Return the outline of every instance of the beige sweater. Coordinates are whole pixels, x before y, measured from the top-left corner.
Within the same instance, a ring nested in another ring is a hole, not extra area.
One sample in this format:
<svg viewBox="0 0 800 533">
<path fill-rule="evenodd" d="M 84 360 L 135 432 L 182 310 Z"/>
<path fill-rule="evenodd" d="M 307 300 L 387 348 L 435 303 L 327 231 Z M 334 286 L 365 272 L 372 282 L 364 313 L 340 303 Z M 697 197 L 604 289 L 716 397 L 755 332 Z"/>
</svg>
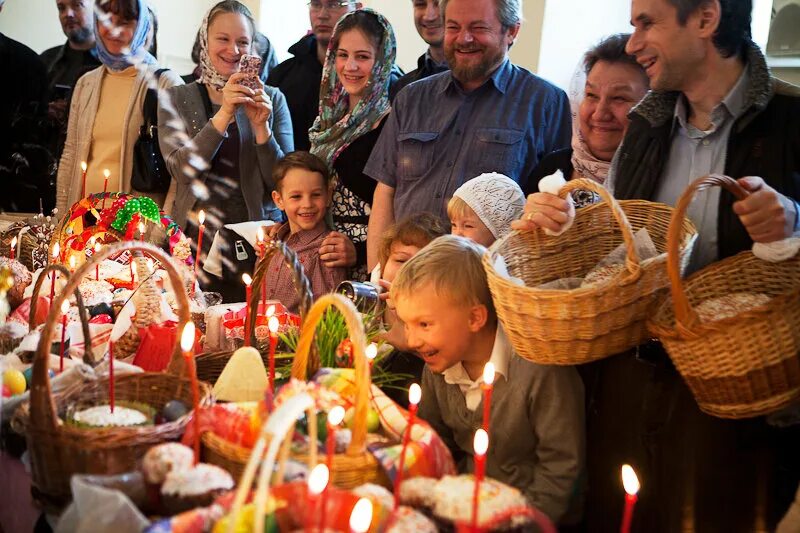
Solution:
<svg viewBox="0 0 800 533">
<path fill-rule="evenodd" d="M 80 199 L 82 182 L 81 161 L 87 161 L 90 155 L 92 134 L 99 104 L 103 78 L 107 72 L 106 66 L 102 66 L 87 73 L 79 79 L 74 90 L 70 110 L 66 142 L 59 165 L 57 181 L 56 206 L 62 214 Z M 133 148 L 139 135 L 139 130 L 143 122 L 143 105 L 147 87 L 144 71 L 139 71 L 136 75 L 126 112 L 120 118 L 124 135 L 121 140 L 119 162 L 121 183 L 120 190 L 130 192 L 133 163 Z M 183 84 L 179 76 L 168 69 L 160 77 L 159 88 L 164 89 Z M 168 209 L 174 196 L 174 181 L 165 201 L 163 196 L 154 199 L 161 205 Z"/>
</svg>

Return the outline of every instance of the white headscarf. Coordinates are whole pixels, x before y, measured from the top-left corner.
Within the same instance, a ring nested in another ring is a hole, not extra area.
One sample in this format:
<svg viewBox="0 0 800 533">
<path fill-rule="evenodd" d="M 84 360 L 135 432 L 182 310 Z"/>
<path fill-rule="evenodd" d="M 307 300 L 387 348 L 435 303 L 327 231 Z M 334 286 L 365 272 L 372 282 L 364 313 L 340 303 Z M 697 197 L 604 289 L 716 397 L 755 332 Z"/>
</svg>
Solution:
<svg viewBox="0 0 800 533">
<path fill-rule="evenodd" d="M 212 8 L 206 14 L 201 25 L 200 30 L 199 42 L 200 46 L 200 74 L 198 80 L 199 83 L 221 91 L 229 80 L 218 73 L 211 61 L 208 51 L 208 36 L 209 20 Z"/>
<path fill-rule="evenodd" d="M 511 222 L 521 217 L 524 211 L 525 197 L 523 192 L 517 183 L 505 175 L 497 173 L 485 173 L 464 183 L 454 192 L 453 197 L 458 197 L 468 205 L 490 231 L 495 238 L 499 238 L 511 231 Z"/>
</svg>

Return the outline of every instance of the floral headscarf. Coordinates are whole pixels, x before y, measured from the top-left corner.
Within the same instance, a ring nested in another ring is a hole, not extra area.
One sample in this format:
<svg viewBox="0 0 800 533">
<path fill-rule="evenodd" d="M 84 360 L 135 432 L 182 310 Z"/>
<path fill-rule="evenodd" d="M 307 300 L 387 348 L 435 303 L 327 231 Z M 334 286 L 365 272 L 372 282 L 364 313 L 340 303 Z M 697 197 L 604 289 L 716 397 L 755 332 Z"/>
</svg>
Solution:
<svg viewBox="0 0 800 533">
<path fill-rule="evenodd" d="M 198 82 L 208 87 L 211 87 L 217 90 L 222 90 L 227 83 L 228 79 L 219 74 L 212 63 L 208 51 L 208 33 L 210 16 L 214 8 L 212 7 L 205 15 L 200 27 L 199 41 L 200 47 L 200 74 L 198 78 Z"/>
<path fill-rule="evenodd" d="M 327 51 L 321 84 L 319 114 L 309 132 L 312 147 L 311 152 L 321 158 L 331 167 L 336 158 L 348 145 L 373 128 L 376 123 L 391 110 L 388 97 L 390 76 L 396 55 L 396 39 L 391 25 L 386 18 L 373 10 L 365 8 L 348 13 L 338 22 Z M 349 98 L 336 74 L 336 52 L 333 48 L 337 33 L 345 20 L 359 12 L 368 13 L 376 18 L 384 29 L 381 47 L 377 52 L 370 79 L 366 86 L 364 95 L 351 113 L 349 109 Z"/>
<path fill-rule="evenodd" d="M 156 64 L 156 60 L 145 48 L 151 25 L 149 9 L 144 0 L 138 0 L 138 17 L 136 29 L 129 47 L 129 51 L 120 55 L 112 54 L 105 46 L 99 33 L 100 24 L 111 24 L 109 13 L 95 12 L 95 23 L 94 27 L 97 55 L 101 62 L 109 69 L 115 71 L 120 71 L 139 64 L 151 65 Z"/>
<path fill-rule="evenodd" d="M 608 175 L 611 162 L 598 159 L 592 154 L 581 132 L 579 113 L 580 106 L 585 94 L 586 75 L 583 62 L 581 61 L 571 81 L 569 89 L 569 96 L 572 118 L 572 137 L 571 144 L 573 152 L 571 161 L 575 170 L 582 176 L 596 181 L 602 184 Z"/>
</svg>

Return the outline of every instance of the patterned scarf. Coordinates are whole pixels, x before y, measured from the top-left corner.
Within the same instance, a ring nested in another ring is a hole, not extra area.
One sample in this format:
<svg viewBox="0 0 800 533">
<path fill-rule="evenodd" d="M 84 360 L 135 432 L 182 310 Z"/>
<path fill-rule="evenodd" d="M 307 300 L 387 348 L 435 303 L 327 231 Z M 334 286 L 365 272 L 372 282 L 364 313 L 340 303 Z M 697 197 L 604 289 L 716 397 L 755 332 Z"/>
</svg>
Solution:
<svg viewBox="0 0 800 533">
<path fill-rule="evenodd" d="M 214 67 L 210 59 L 208 51 L 208 36 L 209 20 L 212 8 L 206 14 L 201 24 L 199 40 L 200 46 L 200 74 L 198 78 L 198 83 L 205 85 L 207 87 L 211 87 L 219 91 L 223 89 L 229 78 L 222 77 Z"/>
<path fill-rule="evenodd" d="M 586 77 L 582 60 L 571 80 L 569 91 L 569 96 L 572 118 L 572 137 L 571 144 L 573 152 L 571 160 L 574 168 L 582 177 L 594 180 L 602 184 L 608 175 L 610 167 L 610 161 L 602 161 L 593 155 L 581 133 L 579 113 L 579 108 L 584 96 Z M 564 178 L 570 179 L 569 175 Z"/>
<path fill-rule="evenodd" d="M 97 55 L 100 61 L 108 68 L 113 71 L 121 71 L 140 64 L 147 65 L 153 65 L 157 63 L 156 59 L 148 52 L 145 46 L 150 29 L 150 16 L 145 0 L 138 0 L 138 10 L 139 14 L 136 29 L 127 51 L 120 55 L 112 54 L 104 45 L 98 29 L 101 24 L 111 25 L 111 14 L 95 11 L 95 22 L 94 29 Z"/>
<path fill-rule="evenodd" d="M 320 99 L 319 114 L 309 132 L 312 153 L 322 159 L 331 167 L 338 156 L 349 144 L 371 130 L 378 121 L 390 111 L 388 95 L 390 75 L 396 56 L 396 42 L 394 33 L 388 20 L 373 10 L 366 8 L 346 14 L 338 23 L 326 54 L 326 58 L 320 90 Z M 384 29 L 382 48 L 377 52 L 370 79 L 365 88 L 365 93 L 352 112 L 349 112 L 349 98 L 336 74 L 335 63 L 335 51 L 333 45 L 342 22 L 358 11 L 366 12 L 376 17 Z"/>
</svg>

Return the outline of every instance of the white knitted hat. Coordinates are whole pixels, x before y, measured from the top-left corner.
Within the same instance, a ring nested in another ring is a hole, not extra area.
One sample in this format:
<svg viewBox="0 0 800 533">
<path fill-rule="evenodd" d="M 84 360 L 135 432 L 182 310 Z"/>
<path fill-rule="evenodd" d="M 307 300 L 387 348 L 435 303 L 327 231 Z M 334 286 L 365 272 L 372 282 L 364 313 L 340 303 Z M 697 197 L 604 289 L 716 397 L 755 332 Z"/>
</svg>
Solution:
<svg viewBox="0 0 800 533">
<path fill-rule="evenodd" d="M 461 199 L 470 207 L 496 238 L 500 238 L 510 231 L 511 222 L 521 217 L 523 213 L 525 202 L 525 197 L 519 185 L 507 176 L 497 173 L 485 173 L 464 183 L 452 195 Z"/>
</svg>

